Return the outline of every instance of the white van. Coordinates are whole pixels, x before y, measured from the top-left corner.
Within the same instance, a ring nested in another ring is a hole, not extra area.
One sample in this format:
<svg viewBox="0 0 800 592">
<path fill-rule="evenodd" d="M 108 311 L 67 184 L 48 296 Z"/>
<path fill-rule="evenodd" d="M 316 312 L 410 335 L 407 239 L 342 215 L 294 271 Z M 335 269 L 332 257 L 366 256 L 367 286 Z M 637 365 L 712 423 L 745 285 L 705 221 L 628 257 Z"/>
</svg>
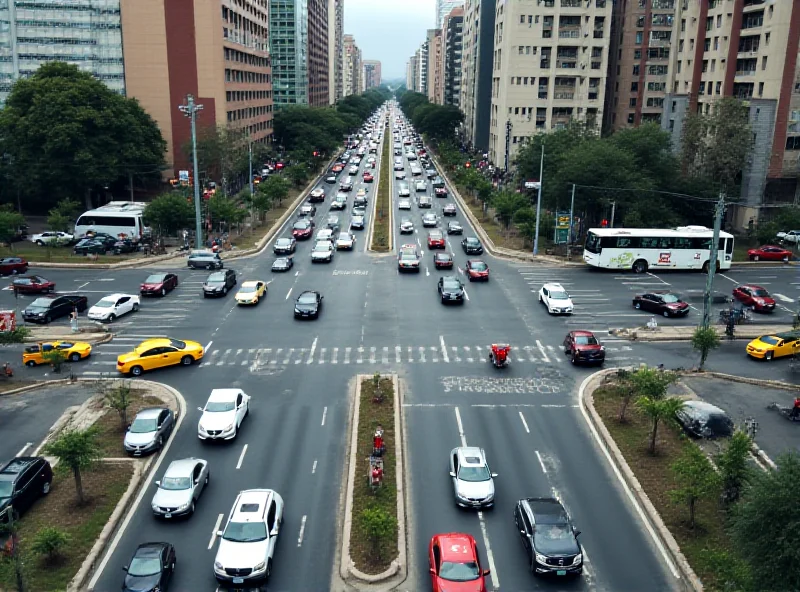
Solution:
<svg viewBox="0 0 800 592">
<path fill-rule="evenodd" d="M 84 213 L 78 218 L 75 227 L 75 237 L 79 238 L 85 236 L 87 232 L 105 233 L 114 236 L 124 235 L 134 240 L 140 240 L 144 232 L 143 213 L 147 204 L 142 202 L 133 202 L 113 201 L 101 207 Z"/>
</svg>

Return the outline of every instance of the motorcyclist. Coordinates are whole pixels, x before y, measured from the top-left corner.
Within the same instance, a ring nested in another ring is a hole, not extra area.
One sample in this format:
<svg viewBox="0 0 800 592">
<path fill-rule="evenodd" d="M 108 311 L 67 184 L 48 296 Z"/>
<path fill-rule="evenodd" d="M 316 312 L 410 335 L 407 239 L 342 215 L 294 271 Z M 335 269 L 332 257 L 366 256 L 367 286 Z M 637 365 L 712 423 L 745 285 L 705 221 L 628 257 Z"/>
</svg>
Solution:
<svg viewBox="0 0 800 592">
<path fill-rule="evenodd" d="M 789 417 L 794 420 L 795 419 L 800 419 L 800 396 L 794 399 L 793 407 L 790 412 Z"/>
</svg>

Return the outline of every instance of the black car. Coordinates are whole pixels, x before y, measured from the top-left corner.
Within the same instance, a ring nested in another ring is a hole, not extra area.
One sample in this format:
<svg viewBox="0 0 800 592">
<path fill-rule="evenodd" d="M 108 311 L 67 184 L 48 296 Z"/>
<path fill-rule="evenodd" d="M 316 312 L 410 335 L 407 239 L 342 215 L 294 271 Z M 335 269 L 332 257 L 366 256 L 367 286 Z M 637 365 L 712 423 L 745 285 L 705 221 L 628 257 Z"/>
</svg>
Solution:
<svg viewBox="0 0 800 592">
<path fill-rule="evenodd" d="M 690 308 L 689 304 L 685 302 L 676 294 L 665 292 L 655 292 L 636 295 L 633 299 L 632 304 L 634 308 L 657 313 L 667 317 L 676 316 L 685 316 L 690 312 Z"/>
<path fill-rule="evenodd" d="M 204 297 L 223 296 L 232 288 L 237 284 L 236 272 L 230 269 L 213 272 L 209 275 L 203 285 L 203 293 Z"/>
<path fill-rule="evenodd" d="M 23 319 L 27 322 L 33 322 L 46 324 L 57 318 L 68 315 L 75 309 L 79 312 L 85 311 L 88 306 L 88 300 L 86 296 L 77 295 L 51 294 L 39 297 L 23 310 Z"/>
<path fill-rule="evenodd" d="M 172 544 L 165 542 L 149 542 L 138 545 L 129 565 L 122 568 L 126 573 L 122 587 L 123 592 L 164 592 L 168 590 L 169 583 L 174 572 L 176 561 L 176 553 Z"/>
<path fill-rule="evenodd" d="M 274 262 L 271 268 L 273 272 L 285 272 L 290 270 L 293 266 L 293 257 L 278 257 Z"/>
<path fill-rule="evenodd" d="M 113 248 L 114 244 L 120 240 L 120 238 L 116 236 L 111 235 L 107 233 L 97 232 L 91 232 L 79 238 L 84 239 L 96 240 L 105 243 L 109 250 Z"/>
<path fill-rule="evenodd" d="M 73 249 L 74 254 L 78 255 L 99 254 L 104 254 L 111 249 L 110 248 L 105 241 L 94 239 L 83 239 L 76 244 L 76 245 Z"/>
<path fill-rule="evenodd" d="M 453 276 L 440 277 L 438 284 L 438 291 L 443 305 L 450 302 L 457 302 L 463 304 L 465 299 L 465 293 L 463 285 L 457 277 Z"/>
<path fill-rule="evenodd" d="M 7 523 L 11 517 L 9 512 L 13 509 L 15 519 L 22 515 L 38 498 L 49 493 L 53 476 L 53 472 L 49 462 L 41 457 L 16 457 L 0 468 L 0 524 Z"/>
<path fill-rule="evenodd" d="M 301 293 L 296 300 L 294 312 L 295 318 L 317 318 L 322 304 L 323 297 L 320 293 L 313 291 L 306 291 Z"/>
<path fill-rule="evenodd" d="M 536 574 L 550 574 L 563 577 L 568 575 L 577 576 L 582 573 L 583 561 L 582 548 L 577 538 L 580 533 L 573 525 L 569 516 L 559 501 L 553 498 L 528 498 L 517 501 L 514 512 L 514 519 L 524 547 L 528 555 L 529 570 Z"/>
<path fill-rule="evenodd" d="M 735 428 L 734 423 L 723 410 L 706 402 L 696 400 L 684 401 L 683 406 L 676 413 L 676 419 L 685 431 L 695 438 L 715 438 L 731 436 Z"/>
<path fill-rule="evenodd" d="M 459 235 L 463 234 L 463 228 L 459 221 L 450 221 L 447 225 L 447 235 Z"/>
<path fill-rule="evenodd" d="M 117 255 L 135 252 L 139 249 L 139 245 L 131 240 L 129 239 L 123 239 L 115 242 L 113 246 L 113 253 Z"/>
<path fill-rule="evenodd" d="M 432 179 L 436 177 L 437 175 L 436 170 L 432 168 L 426 168 L 425 173 L 428 179 Z"/>
<path fill-rule="evenodd" d="M 436 188 L 443 188 L 445 187 L 445 183 L 443 179 L 439 176 L 435 177 L 432 183 L 433 187 Z"/>
<path fill-rule="evenodd" d="M 219 254 L 209 250 L 194 250 L 190 252 L 187 262 L 187 267 L 194 269 L 200 268 L 201 269 L 223 269 L 223 262 Z"/>
<path fill-rule="evenodd" d="M 273 252 L 276 254 L 290 254 L 295 252 L 296 246 L 296 239 L 293 237 L 282 237 L 277 239 L 273 246 Z"/>
<path fill-rule="evenodd" d="M 483 249 L 482 245 L 478 239 L 474 237 L 467 237 L 462 240 L 461 243 L 462 248 L 467 255 L 478 254 L 478 255 L 483 253 Z"/>
</svg>

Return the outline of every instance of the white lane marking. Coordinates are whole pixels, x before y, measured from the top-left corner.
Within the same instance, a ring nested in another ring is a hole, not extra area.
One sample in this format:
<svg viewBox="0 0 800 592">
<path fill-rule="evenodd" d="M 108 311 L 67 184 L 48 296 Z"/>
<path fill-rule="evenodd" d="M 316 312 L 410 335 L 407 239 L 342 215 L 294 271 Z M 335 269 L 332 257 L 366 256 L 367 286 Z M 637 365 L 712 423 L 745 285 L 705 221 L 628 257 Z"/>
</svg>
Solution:
<svg viewBox="0 0 800 592">
<path fill-rule="evenodd" d="M 429 277 L 430 275 L 429 269 L 426 265 L 426 270 L 425 268 L 426 273 L 426 277 Z"/>
<path fill-rule="evenodd" d="M 306 363 L 308 364 L 312 364 L 313 362 L 316 349 L 318 340 L 318 337 L 315 337 L 313 341 L 311 346 L 309 355 Z"/>
<path fill-rule="evenodd" d="M 246 452 L 248 448 L 248 444 L 245 444 L 243 448 L 237 463 L 236 468 L 238 470 L 241 468 Z"/>
<path fill-rule="evenodd" d="M 210 541 L 208 545 L 208 550 L 212 549 L 213 545 L 214 545 L 221 522 L 225 514 L 219 514 L 216 521 L 215 525 L 212 531 L 212 535 Z"/>
<path fill-rule="evenodd" d="M 541 340 L 536 340 L 536 343 L 539 350 L 542 356 L 542 360 L 546 363 L 550 362 L 549 356 L 548 358 L 544 345 L 539 341 Z"/>
<path fill-rule="evenodd" d="M 292 289 L 294 288 L 290 288 L 285 297 L 285 300 L 288 300 L 292 292 Z"/>
<path fill-rule="evenodd" d="M 325 424 L 327 413 L 327 406 L 325 406 L 323 412 L 321 423 L 321 426 L 324 426 Z"/>
<path fill-rule="evenodd" d="M 331 363 L 333 364 L 337 364 L 338 362 L 338 355 L 339 349 L 340 348 L 336 347 L 332 349 L 332 356 Z"/>
<path fill-rule="evenodd" d="M 92 281 L 87 281 L 76 288 L 76 290 L 79 290 L 88 285 Z"/>
<path fill-rule="evenodd" d="M 467 301 L 471 300 L 470 299 L 467 292 L 465 288 L 464 289 L 464 295 Z"/>
<path fill-rule="evenodd" d="M 784 302 L 794 302 L 794 300 L 793 299 L 782 294 L 777 293 L 773 293 L 773 296 L 779 299 Z"/>
<path fill-rule="evenodd" d="M 295 274 L 295 277 L 297 277 L 301 274 L 300 273 L 298 270 Z"/>
<path fill-rule="evenodd" d="M 725 278 L 726 279 L 737 285 L 741 282 L 739 282 L 721 273 L 717 273 L 716 276 Z"/>
<path fill-rule="evenodd" d="M 657 280 L 663 284 L 668 285 L 672 285 L 662 279 L 656 275 L 648 271 L 649 272 L 646 272 L 647 275 Z"/>
<path fill-rule="evenodd" d="M 492 551 L 490 545 L 485 520 L 482 511 L 478 511 L 478 516 L 483 540 L 486 551 L 487 558 L 490 570 L 490 577 L 493 583 L 493 588 L 496 590 L 500 588 L 500 583 L 495 564 Z"/>
<path fill-rule="evenodd" d="M 538 449 L 535 453 L 540 464 L 542 470 L 545 475 L 547 474 L 547 470 L 542 457 Z M 521 416 L 521 411 L 520 414 Z"/>
<path fill-rule="evenodd" d="M 204 352 L 206 352 L 206 354 L 213 343 L 213 340 L 210 340 L 206 346 L 205 345 Z M 118 340 L 120 339 L 118 338 L 114 338 Z"/>
<path fill-rule="evenodd" d="M 312 466 L 312 474 L 315 474 L 318 462 L 317 459 L 315 459 Z"/>
<path fill-rule="evenodd" d="M 463 428 L 463 426 L 460 414 L 458 407 L 455 407 L 455 413 L 462 447 L 466 447 L 467 443 Z"/>
<path fill-rule="evenodd" d="M 303 515 L 303 516 L 301 520 L 301 525 L 298 538 L 298 542 L 297 546 L 301 548 L 302 545 L 307 518 L 307 515 Z"/>
<path fill-rule="evenodd" d="M 440 335 L 440 343 L 442 355 L 443 359 L 445 363 L 449 363 L 449 357 L 447 351 L 447 347 L 445 343 L 444 337 Z"/>
<path fill-rule="evenodd" d="M 519 416 L 527 433 L 530 433 L 530 430 L 522 411 L 519 411 Z"/>
<path fill-rule="evenodd" d="M 32 442 L 27 442 L 17 453 L 14 457 L 19 457 L 23 455 L 33 444 Z"/>
</svg>

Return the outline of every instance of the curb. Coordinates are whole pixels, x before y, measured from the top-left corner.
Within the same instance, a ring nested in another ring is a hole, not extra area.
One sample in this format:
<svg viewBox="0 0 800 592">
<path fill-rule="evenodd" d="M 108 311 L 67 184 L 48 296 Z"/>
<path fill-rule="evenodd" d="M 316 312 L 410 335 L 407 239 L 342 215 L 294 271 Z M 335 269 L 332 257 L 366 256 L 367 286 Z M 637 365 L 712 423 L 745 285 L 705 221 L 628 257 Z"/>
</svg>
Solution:
<svg viewBox="0 0 800 592">
<path fill-rule="evenodd" d="M 41 262 L 29 261 L 28 266 L 55 269 L 88 269 L 105 270 L 135 268 L 142 267 L 151 264 L 176 258 L 183 254 L 183 252 L 178 251 L 164 255 L 160 255 L 149 258 L 139 257 L 117 263 L 103 264 L 81 263 L 69 263 Z"/>
<path fill-rule="evenodd" d="M 704 371 L 696 376 L 703 377 L 710 377 L 759 386 L 767 386 L 792 391 L 796 391 L 800 390 L 800 386 L 780 381 L 767 379 L 756 379 L 723 373 L 712 371 Z"/>
<path fill-rule="evenodd" d="M 110 342 L 113 338 L 113 334 L 109 332 L 92 332 L 88 333 L 66 333 L 62 335 L 58 335 L 51 337 L 25 337 L 23 343 L 36 343 L 50 341 L 54 341 L 63 339 L 67 339 L 80 336 L 80 340 L 89 343 L 96 345 Z"/>
<path fill-rule="evenodd" d="M 394 392 L 395 418 L 394 416 L 396 477 L 397 497 L 398 557 L 392 560 L 389 568 L 382 573 L 374 575 L 366 574 L 357 569 L 350 556 L 350 543 L 353 518 L 352 514 L 353 496 L 357 463 L 357 446 L 360 404 L 361 382 L 373 376 L 365 374 L 357 374 L 352 412 L 349 463 L 347 484 L 339 576 L 346 582 L 351 579 L 359 580 L 354 584 L 354 588 L 367 590 L 370 588 L 358 586 L 358 583 L 373 584 L 384 582 L 397 576 L 397 581 L 392 583 L 392 588 L 400 584 L 407 578 L 406 528 L 405 513 L 405 494 L 403 464 L 403 451 L 404 441 L 401 423 L 402 399 L 397 374 L 391 373 Z"/>
<path fill-rule="evenodd" d="M 581 384 L 578 395 L 582 413 L 618 478 L 623 484 L 626 492 L 644 521 L 647 529 L 653 538 L 669 569 L 676 578 L 681 589 L 689 591 L 700 592 L 704 590 L 703 585 L 680 550 L 676 540 L 666 526 L 644 490 L 627 463 L 622 454 L 593 405 L 593 392 L 600 385 L 603 378 L 617 372 L 618 368 L 610 368 L 596 372 L 585 379 Z"/>
<path fill-rule="evenodd" d="M 29 391 L 53 386 L 70 384 L 72 382 L 68 377 L 63 379 L 57 379 L 41 381 L 37 381 L 36 383 L 13 389 L 8 390 L 0 393 L 0 397 L 9 396 L 22 393 Z"/>
<path fill-rule="evenodd" d="M 613 336 L 630 341 L 643 342 L 669 342 L 690 341 L 693 333 L 696 327 L 690 327 L 692 333 L 686 334 L 673 334 L 660 332 L 663 328 L 659 327 L 655 332 L 643 327 L 628 329 L 618 329 L 614 331 Z M 751 329 L 755 325 L 751 325 L 745 329 L 739 328 L 736 331 L 733 340 L 752 340 L 764 335 L 770 334 L 770 329 L 776 328 L 776 325 L 768 325 L 764 324 L 762 330 L 755 331 Z M 725 327 L 720 325 L 710 325 L 718 334 L 723 339 L 727 341 L 732 340 L 725 335 Z M 793 330 L 788 327 L 778 327 L 775 333 Z M 671 330 L 676 328 L 668 327 Z"/>
</svg>

